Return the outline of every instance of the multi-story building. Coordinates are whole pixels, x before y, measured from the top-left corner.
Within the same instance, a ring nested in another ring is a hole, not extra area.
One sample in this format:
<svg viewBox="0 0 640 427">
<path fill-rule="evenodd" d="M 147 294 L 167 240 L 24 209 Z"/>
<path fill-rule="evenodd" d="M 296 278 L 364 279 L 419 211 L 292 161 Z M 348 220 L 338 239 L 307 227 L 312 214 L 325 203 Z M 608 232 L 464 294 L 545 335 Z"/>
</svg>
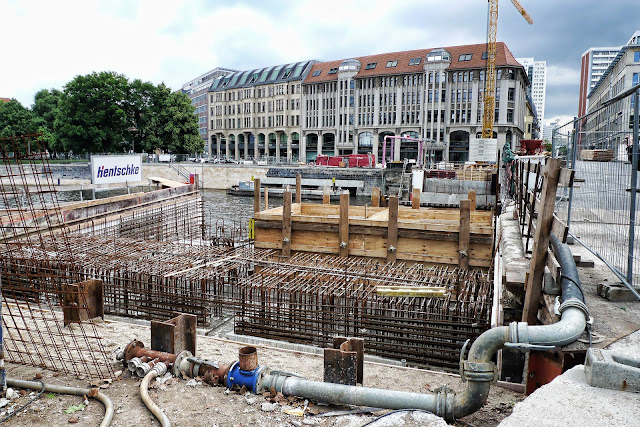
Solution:
<svg viewBox="0 0 640 427">
<path fill-rule="evenodd" d="M 208 143 L 211 154 L 219 158 L 236 159 L 253 159 L 274 158 L 278 162 L 282 160 L 297 161 L 300 155 L 301 102 L 301 84 L 311 68 L 313 60 L 237 72 L 214 80 L 209 89 L 209 134 Z"/>
<path fill-rule="evenodd" d="M 530 85 L 527 89 L 529 95 L 533 101 L 535 106 L 535 110 L 538 116 L 538 122 L 540 125 L 540 131 L 544 132 L 545 101 L 546 93 L 546 74 L 547 70 L 546 61 L 535 61 L 534 58 L 516 58 L 517 61 L 524 66 L 525 70 L 530 81 Z"/>
<path fill-rule="evenodd" d="M 315 63 L 303 83 L 302 134 L 301 158 L 312 159 L 319 153 L 342 155 L 354 153 L 375 153 L 380 160 L 385 136 L 405 136 L 432 140 L 435 147 L 434 160 L 464 161 L 468 159 L 470 138 L 481 138 L 486 66 L 486 43 L 434 49 L 426 49 L 380 54 L 335 61 Z M 504 43 L 500 42 L 497 46 L 496 63 L 496 92 L 494 134 L 500 147 L 507 141 L 514 147 L 524 134 L 528 78 L 522 65 L 518 63 Z M 418 144 L 412 141 L 404 140 L 394 146 L 393 160 L 416 159 L 418 155 Z"/>
<path fill-rule="evenodd" d="M 618 46 L 616 47 L 593 47 L 584 52 L 582 56 L 581 63 L 580 85 L 579 94 L 578 117 L 581 117 L 586 114 L 588 107 L 588 95 L 598 82 L 616 56 L 622 47 Z"/>
<path fill-rule="evenodd" d="M 632 97 L 628 96 L 612 104 L 611 108 L 603 109 L 597 114 L 593 114 L 605 102 L 623 92 L 640 83 L 640 32 L 637 32 L 627 45 L 621 49 L 592 90 L 588 94 L 588 115 L 585 126 L 587 133 L 587 139 L 581 141 L 581 145 L 596 148 L 609 148 L 622 145 L 626 137 L 631 133 L 633 120 Z"/>
<path fill-rule="evenodd" d="M 196 109 L 195 113 L 199 121 L 199 132 L 205 143 L 205 155 L 209 155 L 210 151 L 207 151 L 208 130 L 207 95 L 208 90 L 213 80 L 218 77 L 237 71 L 227 68 L 218 67 L 186 83 L 182 86 L 181 91 L 187 94 L 191 100 L 192 104 Z"/>
<path fill-rule="evenodd" d="M 537 116 L 536 107 L 533 101 L 529 95 L 528 95 L 526 99 L 525 127 L 523 139 L 539 139 L 540 135 L 541 135 L 539 122 Z"/>
</svg>

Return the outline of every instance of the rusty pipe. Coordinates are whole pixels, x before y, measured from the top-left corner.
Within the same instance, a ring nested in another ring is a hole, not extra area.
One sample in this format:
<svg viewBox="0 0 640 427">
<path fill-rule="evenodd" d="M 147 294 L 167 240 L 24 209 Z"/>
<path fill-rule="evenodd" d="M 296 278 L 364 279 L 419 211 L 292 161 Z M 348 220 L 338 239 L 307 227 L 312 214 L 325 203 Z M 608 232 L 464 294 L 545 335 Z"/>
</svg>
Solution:
<svg viewBox="0 0 640 427">
<path fill-rule="evenodd" d="M 127 345 L 123 352 L 123 363 L 127 366 L 128 362 L 135 357 L 142 358 L 147 357 L 151 360 L 155 359 L 168 365 L 172 364 L 175 362 L 177 355 L 172 353 L 158 351 L 146 348 L 142 342 L 137 340 L 134 340 Z"/>
</svg>

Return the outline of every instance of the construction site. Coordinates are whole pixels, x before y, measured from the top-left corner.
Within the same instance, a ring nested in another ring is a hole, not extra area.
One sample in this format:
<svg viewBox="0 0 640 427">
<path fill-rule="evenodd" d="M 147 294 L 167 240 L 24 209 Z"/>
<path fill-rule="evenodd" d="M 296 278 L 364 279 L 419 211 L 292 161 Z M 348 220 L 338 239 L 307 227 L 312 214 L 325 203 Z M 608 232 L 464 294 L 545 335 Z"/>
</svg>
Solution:
<svg viewBox="0 0 640 427">
<path fill-rule="evenodd" d="M 42 133 L 0 138 L 0 279 L 2 327 L 0 337 L 0 422 L 8 425 L 165 426 L 491 426 L 640 425 L 640 290 L 640 247 L 636 240 L 639 155 L 639 83 L 602 102 L 595 111 L 555 129 L 550 144 L 499 129 L 497 75 L 504 71 L 502 107 L 513 125 L 515 93 L 530 83 L 507 48 L 501 48 L 503 70 L 496 70 L 497 0 L 490 0 L 486 52 L 459 53 L 457 62 L 482 61 L 482 69 L 452 73 L 450 80 L 466 86 L 451 92 L 463 101 L 462 124 L 482 117 L 482 128 L 447 133 L 449 148 L 439 139 L 445 110 L 435 110 L 429 136 L 407 131 L 368 133 L 364 154 L 340 141 L 331 157 L 323 154 L 322 143 L 335 143 L 329 132 L 305 134 L 316 153 L 315 162 L 272 166 L 259 160 L 259 138 L 253 140 L 256 161 L 248 165 L 249 131 L 233 140 L 236 161 L 242 146 L 248 167 L 179 163 L 172 154 L 157 154 L 163 165 L 143 165 L 142 154 L 96 155 L 80 167 L 53 165 Z M 434 49 L 404 62 L 425 68 L 400 84 L 397 76 L 341 81 L 341 108 L 354 108 L 356 87 L 374 91 L 385 81 L 391 106 L 406 102 L 401 87 L 424 83 L 423 95 L 432 103 L 446 100 L 444 85 L 452 59 L 446 49 Z M 334 87 L 321 78 L 323 64 L 316 62 L 302 94 L 311 106 Z M 204 175 L 231 190 L 221 196 L 247 200 L 228 205 L 207 198 Z M 361 71 L 355 59 L 332 63 L 327 74 L 353 77 Z M 401 119 L 375 103 L 388 97 L 377 92 L 359 98 L 375 102 L 369 113 L 399 124 Z M 278 130 L 286 158 L 303 146 Z M 231 136 L 219 131 L 217 151 L 229 157 Z M 233 87 L 240 76 L 244 85 L 249 72 L 219 79 Z M 466 82 L 483 86 L 480 105 Z M 517 1 L 511 2 L 530 25 L 533 20 Z M 415 108 L 402 116 L 402 123 L 423 114 Z M 410 143 L 416 159 L 400 161 Z M 617 128 L 621 117 L 630 118 L 628 129 Z M 377 165 L 378 137 L 382 145 L 382 163 Z M 73 175 L 80 171 L 91 176 L 91 182 Z M 340 136 L 355 144 L 349 130 Z M 384 70 L 399 66 L 392 58 Z M 289 94 L 288 83 L 277 94 Z M 270 142 L 262 142 L 268 158 Z"/>
<path fill-rule="evenodd" d="M 79 202 L 60 202 L 52 171 L 33 136 L 2 139 L 3 164 L 0 173 L 2 201 L 2 339 L 6 384 L 0 415 L 10 424 L 152 425 L 158 420 L 163 425 L 357 425 L 386 422 L 395 425 L 520 425 L 517 407 L 532 402 L 561 375 L 589 365 L 588 381 L 595 397 L 608 390 L 619 405 L 637 402 L 637 366 L 635 360 L 603 348 L 633 348 L 640 322 L 638 300 L 599 295 L 611 275 L 566 245 L 570 230 L 562 217 L 562 195 L 574 187 L 575 171 L 561 166 L 560 159 L 519 158 L 513 165 L 513 197 L 500 199 L 501 188 L 493 188 L 493 200 L 479 210 L 474 190 L 460 196 L 459 207 L 429 207 L 420 202 L 423 193 L 415 188 L 408 206 L 376 189 L 365 206 L 351 206 L 348 191 L 332 204 L 328 191 L 320 204 L 301 202 L 300 180 L 273 206 L 256 178 L 251 223 L 222 225 L 207 213 L 196 178 L 191 184 L 156 178 L 146 191 Z M 639 419 L 635 403 L 615 420 Z M 499 183 L 489 172 L 487 182 Z"/>
</svg>

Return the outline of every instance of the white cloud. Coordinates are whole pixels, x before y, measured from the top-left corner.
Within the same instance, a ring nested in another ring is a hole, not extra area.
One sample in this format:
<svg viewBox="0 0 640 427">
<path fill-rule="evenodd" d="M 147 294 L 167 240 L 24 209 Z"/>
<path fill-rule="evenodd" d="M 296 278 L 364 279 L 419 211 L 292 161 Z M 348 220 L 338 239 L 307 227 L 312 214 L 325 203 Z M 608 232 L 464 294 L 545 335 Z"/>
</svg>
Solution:
<svg viewBox="0 0 640 427">
<path fill-rule="evenodd" d="M 575 68 L 571 68 L 563 66 L 551 65 L 547 65 L 547 86 L 578 85 L 580 80 L 580 70 Z"/>
</svg>

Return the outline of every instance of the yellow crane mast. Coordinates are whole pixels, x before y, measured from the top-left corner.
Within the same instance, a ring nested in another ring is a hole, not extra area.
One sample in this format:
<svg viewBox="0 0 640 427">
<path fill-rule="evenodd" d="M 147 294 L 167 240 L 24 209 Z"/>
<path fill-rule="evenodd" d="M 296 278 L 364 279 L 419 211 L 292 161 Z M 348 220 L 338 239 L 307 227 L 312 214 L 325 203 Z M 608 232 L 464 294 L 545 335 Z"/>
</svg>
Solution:
<svg viewBox="0 0 640 427">
<path fill-rule="evenodd" d="M 486 82 L 485 86 L 484 101 L 482 138 L 487 139 L 493 138 L 493 129 L 495 110 L 495 76 L 496 48 L 498 15 L 498 6 L 499 0 L 488 0 L 489 8 L 488 36 Z M 533 24 L 532 18 L 520 4 L 517 0 L 510 0 L 513 4 L 529 24 Z"/>
</svg>

